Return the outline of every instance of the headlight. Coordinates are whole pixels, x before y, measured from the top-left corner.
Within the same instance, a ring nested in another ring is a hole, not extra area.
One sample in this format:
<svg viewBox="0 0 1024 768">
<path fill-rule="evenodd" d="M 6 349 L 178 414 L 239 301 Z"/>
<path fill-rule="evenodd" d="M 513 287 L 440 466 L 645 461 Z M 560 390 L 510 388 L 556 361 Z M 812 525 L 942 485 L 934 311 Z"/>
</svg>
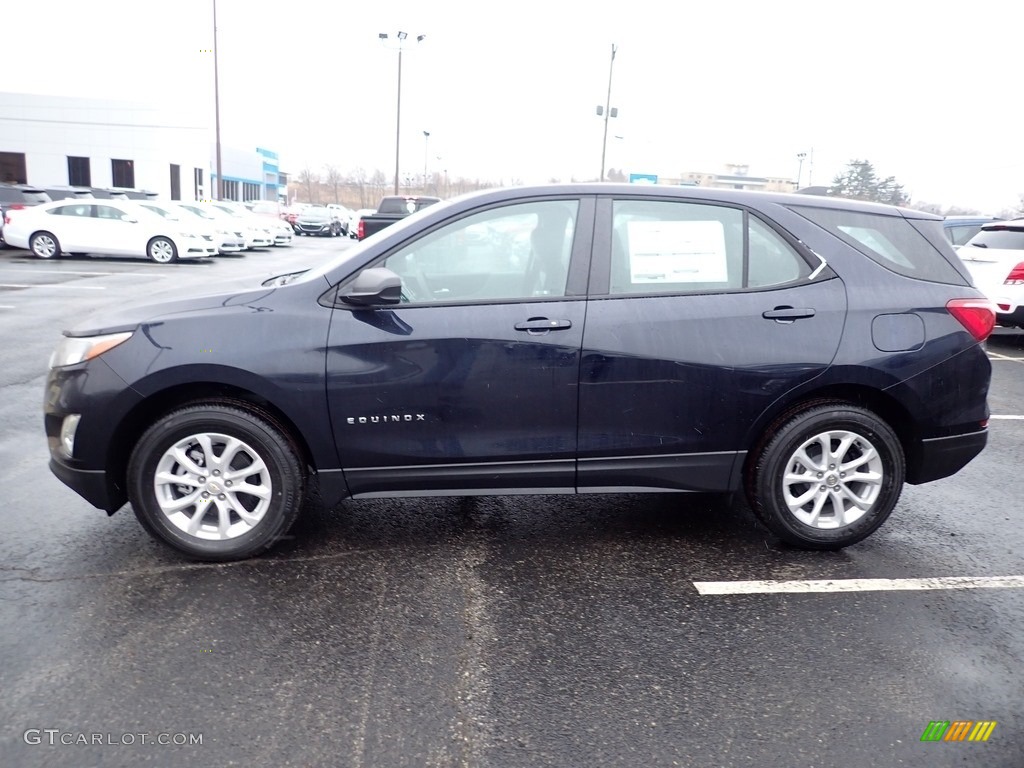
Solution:
<svg viewBox="0 0 1024 768">
<path fill-rule="evenodd" d="M 113 334 L 79 338 L 65 337 L 58 345 L 50 357 L 49 368 L 69 366 L 92 359 L 128 340 L 134 332 L 122 332 Z"/>
<path fill-rule="evenodd" d="M 193 232 L 184 231 L 178 233 L 180 237 L 192 239 L 199 238 L 200 236 Z"/>
</svg>

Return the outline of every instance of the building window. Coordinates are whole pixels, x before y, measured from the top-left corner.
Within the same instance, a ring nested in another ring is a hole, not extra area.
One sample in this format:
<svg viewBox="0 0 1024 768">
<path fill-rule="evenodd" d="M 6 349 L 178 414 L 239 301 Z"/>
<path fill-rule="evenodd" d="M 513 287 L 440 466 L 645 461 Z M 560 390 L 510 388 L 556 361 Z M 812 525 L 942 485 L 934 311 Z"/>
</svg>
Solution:
<svg viewBox="0 0 1024 768">
<path fill-rule="evenodd" d="M 220 199 L 238 201 L 239 199 L 239 182 L 225 179 L 223 182 L 223 197 Z"/>
<path fill-rule="evenodd" d="M 198 168 L 194 168 L 194 199 L 198 201 L 207 198 L 206 191 L 204 185 L 204 174 L 202 169 Z"/>
<path fill-rule="evenodd" d="M 243 201 L 260 200 L 261 198 L 261 189 L 259 184 L 249 183 L 243 183 Z"/>
<path fill-rule="evenodd" d="M 73 186 L 90 187 L 91 183 L 90 159 L 87 157 L 78 157 L 68 156 L 68 183 Z"/>
<path fill-rule="evenodd" d="M 170 180 L 171 200 L 181 200 L 181 170 L 179 165 L 171 164 L 170 167 Z"/>
<path fill-rule="evenodd" d="M 133 160 L 112 159 L 112 178 L 114 187 L 131 188 L 135 188 L 134 169 Z"/>
<path fill-rule="evenodd" d="M 27 184 L 27 179 L 25 157 L 25 153 L 0 152 L 0 182 L 7 183 L 14 183 Z"/>
</svg>

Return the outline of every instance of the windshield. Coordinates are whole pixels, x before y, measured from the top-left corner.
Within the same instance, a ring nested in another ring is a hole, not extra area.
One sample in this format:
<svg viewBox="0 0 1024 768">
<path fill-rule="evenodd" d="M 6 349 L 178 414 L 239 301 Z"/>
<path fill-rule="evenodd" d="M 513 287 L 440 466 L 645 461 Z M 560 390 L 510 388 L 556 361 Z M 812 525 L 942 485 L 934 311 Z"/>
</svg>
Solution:
<svg viewBox="0 0 1024 768">
<path fill-rule="evenodd" d="M 213 206 L 214 209 L 223 213 L 230 216 L 237 218 L 245 218 L 246 214 L 239 212 L 232 208 L 215 204 Z"/>
<path fill-rule="evenodd" d="M 187 205 L 181 205 L 180 207 L 183 213 L 196 216 L 205 220 L 210 221 L 215 220 L 215 217 L 199 207 Z"/>
<path fill-rule="evenodd" d="M 325 209 L 309 209 L 301 214 L 300 218 L 315 220 L 327 220 L 331 218 L 330 212 Z"/>
<path fill-rule="evenodd" d="M 996 228 L 983 229 L 972 237 L 967 243 L 965 247 L 973 247 L 1018 250 L 1024 250 L 1024 227 L 1017 228 L 1003 227 L 994 227 Z"/>
<path fill-rule="evenodd" d="M 164 218 L 172 220 L 179 220 L 178 214 L 158 206 L 150 205 L 143 205 L 142 208 L 152 212 Z"/>
</svg>

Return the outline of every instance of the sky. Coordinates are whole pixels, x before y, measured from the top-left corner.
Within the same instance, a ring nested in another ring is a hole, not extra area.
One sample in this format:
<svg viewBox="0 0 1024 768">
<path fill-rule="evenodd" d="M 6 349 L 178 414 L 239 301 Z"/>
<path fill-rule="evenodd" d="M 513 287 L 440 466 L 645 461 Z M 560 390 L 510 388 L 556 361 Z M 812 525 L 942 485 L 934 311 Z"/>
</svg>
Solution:
<svg viewBox="0 0 1024 768">
<path fill-rule="evenodd" d="M 601 164 L 603 121 L 594 110 L 607 99 L 612 45 L 616 45 L 610 100 L 619 116 L 609 120 L 606 167 L 670 178 L 689 172 L 725 173 L 727 164 L 747 165 L 751 176 L 801 177 L 801 184 L 828 184 L 853 160 L 868 160 L 882 177 L 894 176 L 914 201 L 996 212 L 1015 206 L 1024 192 L 1024 148 L 1018 102 L 1024 3 L 1009 0 L 763 1 L 745 0 L 517 0 L 513 2 L 411 0 L 217 0 L 217 39 L 222 143 L 241 148 L 264 147 L 279 152 L 282 169 L 296 175 L 303 169 L 394 173 L 399 52 L 390 44 L 399 30 L 408 32 L 402 58 L 400 158 L 403 175 L 428 173 L 515 183 L 597 179 Z M 213 0 L 6 0 L 2 7 L 5 61 L 25 63 L 4 68 L 0 91 L 123 99 L 194 111 L 213 124 Z"/>
</svg>

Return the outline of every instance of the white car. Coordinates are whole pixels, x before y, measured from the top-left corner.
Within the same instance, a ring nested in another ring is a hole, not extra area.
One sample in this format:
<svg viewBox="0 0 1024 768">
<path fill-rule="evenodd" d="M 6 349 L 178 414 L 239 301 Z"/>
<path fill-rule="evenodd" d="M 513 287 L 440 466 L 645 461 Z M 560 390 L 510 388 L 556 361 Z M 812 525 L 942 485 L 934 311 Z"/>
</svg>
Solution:
<svg viewBox="0 0 1024 768">
<path fill-rule="evenodd" d="M 115 255 L 145 256 L 158 263 L 168 263 L 187 258 L 203 258 L 216 255 L 216 247 L 198 232 L 177 221 L 162 217 L 139 206 L 136 201 L 78 199 L 57 201 L 9 212 L 9 220 L 4 229 L 4 237 L 10 246 L 29 249 L 39 259 L 57 258 L 63 253 L 99 253 Z"/>
<path fill-rule="evenodd" d="M 997 323 L 1003 326 L 1024 328 L 1024 218 L 1015 220 L 993 222 L 982 226 L 981 230 L 956 252 L 970 273 L 977 288 L 997 305 Z"/>
<path fill-rule="evenodd" d="M 274 238 L 274 245 L 279 246 L 290 245 L 294 237 L 294 231 L 292 226 L 286 221 L 281 218 L 276 220 L 268 220 L 269 225 Z"/>
<path fill-rule="evenodd" d="M 254 214 L 242 204 L 230 201 L 215 201 L 204 204 L 214 211 L 218 210 L 236 219 L 238 223 L 245 225 L 247 248 L 268 247 L 274 245 L 275 238 L 268 219 Z"/>
<path fill-rule="evenodd" d="M 235 232 L 228 226 L 231 222 L 219 220 L 201 209 L 179 201 L 137 201 L 138 205 L 166 218 L 178 220 L 187 226 L 196 229 L 206 239 L 212 242 L 217 249 L 218 254 L 231 254 L 243 251 L 246 247 L 244 236 Z"/>
</svg>

